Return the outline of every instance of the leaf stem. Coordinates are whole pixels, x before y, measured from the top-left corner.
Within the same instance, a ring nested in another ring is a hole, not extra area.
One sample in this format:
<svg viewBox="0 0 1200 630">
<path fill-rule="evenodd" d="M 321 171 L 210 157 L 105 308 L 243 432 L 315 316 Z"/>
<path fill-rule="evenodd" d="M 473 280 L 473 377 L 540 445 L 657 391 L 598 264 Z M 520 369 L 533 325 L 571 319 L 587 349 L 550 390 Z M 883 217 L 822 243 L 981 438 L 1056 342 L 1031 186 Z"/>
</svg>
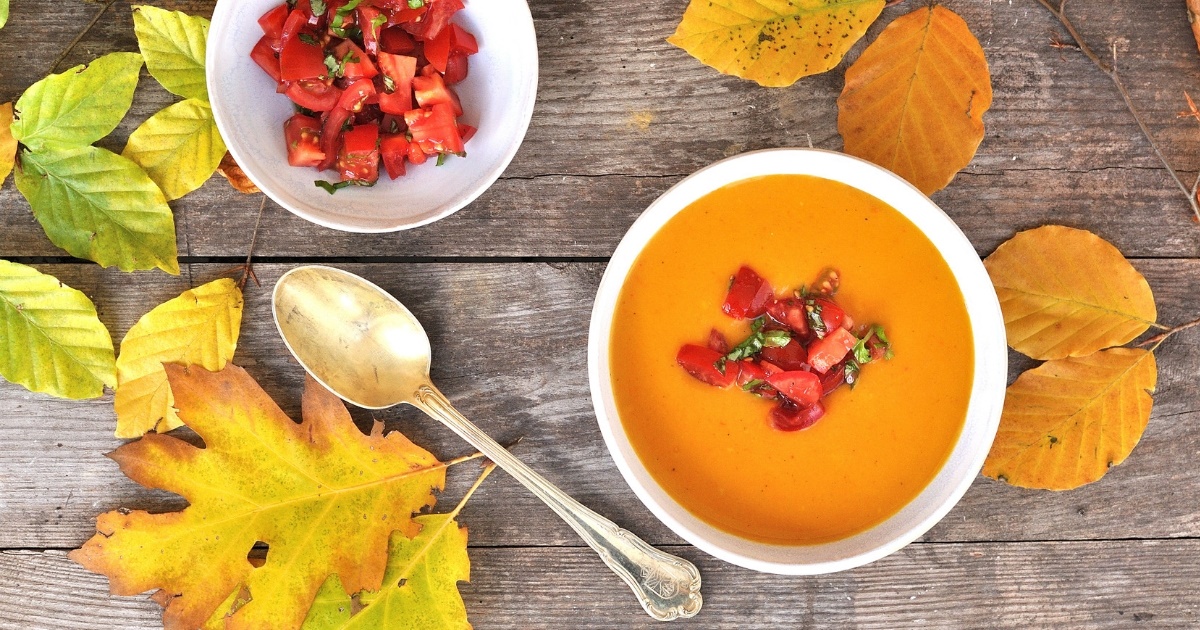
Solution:
<svg viewBox="0 0 1200 630">
<path fill-rule="evenodd" d="M 252 267 L 252 259 L 256 245 L 257 237 L 267 197 L 264 193 L 261 201 L 247 257 L 242 271 L 242 275 L 238 282 L 239 290 L 244 290 L 248 280 L 253 279 L 256 285 L 262 287 Z"/>
<path fill-rule="evenodd" d="M 79 42 L 88 34 L 101 18 L 115 2 L 115 0 L 106 0 L 102 8 L 89 23 L 68 45 L 57 57 L 49 70 L 49 74 L 54 74 L 59 66 Z"/>
<path fill-rule="evenodd" d="M 1151 353 L 1155 350 L 1166 340 L 1177 333 L 1190 328 L 1200 326 L 1200 318 L 1188 322 L 1169 329 L 1164 332 L 1149 338 L 1137 344 L 1137 348 L 1151 345 Z"/>
<path fill-rule="evenodd" d="M 1176 170 L 1168 161 L 1138 110 L 1133 103 L 1131 97 L 1119 75 L 1116 62 L 1117 58 L 1117 51 L 1115 42 L 1111 47 L 1112 64 L 1107 63 L 1090 48 L 1065 13 L 1066 0 L 1061 0 L 1056 8 L 1049 0 L 1036 0 L 1059 21 L 1081 50 L 1094 64 L 1112 80 L 1132 116 L 1166 170 L 1188 201 L 1196 220 L 1200 222 L 1200 204 L 1196 194 L 1200 186 L 1200 175 L 1190 190 Z"/>
</svg>

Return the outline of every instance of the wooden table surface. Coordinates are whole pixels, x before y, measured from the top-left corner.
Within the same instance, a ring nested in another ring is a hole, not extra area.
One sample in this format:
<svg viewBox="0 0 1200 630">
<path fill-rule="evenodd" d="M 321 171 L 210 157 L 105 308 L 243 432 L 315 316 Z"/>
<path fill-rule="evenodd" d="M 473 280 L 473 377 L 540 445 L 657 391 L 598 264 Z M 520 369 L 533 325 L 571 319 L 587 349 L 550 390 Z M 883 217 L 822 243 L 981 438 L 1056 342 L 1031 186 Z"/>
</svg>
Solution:
<svg viewBox="0 0 1200 630">
<path fill-rule="evenodd" d="M 437 224 L 398 234 L 358 235 L 323 230 L 268 202 L 255 251 L 262 288 L 249 286 L 237 363 L 247 368 L 290 414 L 298 412 L 303 375 L 277 336 L 269 314 L 269 287 L 282 272 L 303 261 L 336 264 L 372 279 L 410 305 L 434 338 L 434 378 L 465 413 L 502 442 L 523 435 L 518 454 L 578 499 L 653 543 L 696 562 L 703 574 L 705 605 L 699 616 L 678 625 L 697 628 L 819 627 L 856 628 L 1183 628 L 1200 626 L 1200 351 L 1200 333 L 1183 333 L 1161 347 L 1159 388 L 1149 429 L 1129 460 L 1095 485 L 1064 493 L 1021 490 L 980 478 L 950 515 L 917 542 L 870 566 L 830 576 L 803 578 L 763 575 L 722 563 L 682 542 L 648 512 L 624 483 L 603 444 L 591 409 L 585 363 L 587 318 L 605 261 L 628 226 L 656 196 L 697 168 L 742 151 L 787 145 L 840 149 L 835 106 L 844 67 L 784 89 L 767 89 L 711 71 L 666 42 L 687 0 L 630 3 L 570 0 L 531 0 L 541 55 L 541 85 L 533 121 L 521 150 L 503 177 L 475 203 Z M 1200 315 L 1200 229 L 1106 77 L 1076 51 L 1050 46 L 1058 25 L 1035 0 L 951 0 L 987 51 L 995 92 L 984 141 L 973 163 L 933 199 L 957 221 L 982 256 L 1019 230 L 1052 222 L 1090 229 L 1116 244 L 1151 282 L 1163 323 L 1176 324 Z M 55 400 L 0 382 L 0 628 L 159 628 L 159 608 L 145 597 L 110 597 L 105 578 L 88 574 L 64 555 L 92 535 L 96 514 L 113 508 L 179 509 L 181 499 L 138 487 L 102 455 L 117 446 L 111 396 L 84 402 Z M 476 628 L 632 628 L 653 626 L 628 591 L 554 515 L 506 475 L 494 475 L 461 515 L 470 530 L 472 581 L 461 588 Z M 260 197 L 238 195 L 219 177 L 175 204 L 182 275 L 119 272 L 69 258 L 48 241 L 10 181 L 0 192 L 0 258 L 31 264 L 90 295 L 117 341 L 144 312 L 181 291 L 225 274 L 247 254 Z M 1200 92 L 1200 61 L 1181 0 L 1074 0 L 1069 6 L 1083 35 L 1099 51 L 1116 41 L 1124 79 L 1167 155 L 1189 177 L 1200 168 L 1200 125 L 1176 118 L 1186 88 Z M 60 69 L 111 51 L 136 50 L 127 0 L 104 5 L 73 0 L 14 0 L 10 22 L 0 33 L 0 102 L 15 100 L 80 35 Z M 407 409 L 376 414 L 443 458 L 470 451 L 447 431 Z M 103 145 L 119 151 L 129 131 L 172 98 L 144 74 L 131 115 Z M 163 6 L 209 16 L 211 0 L 167 0 Z M 453 505 L 470 474 L 453 475 L 441 505 Z M 912 0 L 884 11 L 883 24 L 914 6 Z M 1012 376 L 1029 365 L 1013 357 Z"/>
</svg>

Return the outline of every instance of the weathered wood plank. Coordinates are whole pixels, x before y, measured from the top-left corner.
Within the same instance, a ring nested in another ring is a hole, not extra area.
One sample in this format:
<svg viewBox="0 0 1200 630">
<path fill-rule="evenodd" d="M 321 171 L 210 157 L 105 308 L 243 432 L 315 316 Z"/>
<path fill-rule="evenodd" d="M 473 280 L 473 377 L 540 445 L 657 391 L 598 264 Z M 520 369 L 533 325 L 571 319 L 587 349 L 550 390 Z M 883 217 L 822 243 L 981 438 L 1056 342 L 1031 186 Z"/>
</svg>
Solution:
<svg viewBox="0 0 1200 630">
<path fill-rule="evenodd" d="M 640 210 L 678 178 L 714 160 L 746 150 L 792 145 L 839 149 L 835 102 L 842 83 L 840 70 L 804 80 L 789 89 L 769 90 L 712 71 L 663 41 L 683 12 L 684 0 L 645 4 L 632 14 L 621 4 L 544 0 L 532 2 L 541 50 L 541 89 L 533 124 L 524 145 L 502 182 L 455 217 L 410 233 L 376 236 L 344 235 L 313 226 L 277 208 L 267 214 L 258 248 L 262 255 L 299 256 L 383 254 L 401 256 L 606 256 Z M 1130 256 L 1189 257 L 1200 253 L 1200 233 L 1190 221 L 1182 196 L 1170 183 L 1106 78 L 1077 52 L 1049 46 L 1055 23 L 1034 0 L 955 3 L 983 43 L 994 75 L 995 103 L 987 117 L 988 135 L 971 167 L 935 199 L 958 221 L 983 254 L 1017 228 L 1059 221 L 1098 228 Z M 1117 37 L 1122 70 L 1132 93 L 1169 156 L 1190 172 L 1199 169 L 1195 122 L 1176 120 L 1184 89 L 1200 80 L 1200 61 L 1179 3 L 1112 2 L 1071 5 L 1077 22 L 1098 50 Z M 46 72 L 62 48 L 98 11 L 97 5 L 30 0 L 15 5 L 9 27 L 0 32 L 0 49 L 17 59 L 0 73 L 0 101 L 11 100 Z M 259 202 L 236 194 L 219 178 L 176 204 L 181 252 L 200 256 L 241 255 Z M 0 190 L 0 256 L 60 256 L 40 231 L 11 184 Z M 105 52 L 135 48 L 126 0 L 111 7 L 62 65 L 80 63 Z M 104 145 L 118 150 L 133 127 L 172 99 L 145 75 L 132 114 Z M 168 6 L 202 14 L 212 10 L 209 0 L 167 2 Z M 905 10 L 911 3 L 886 11 L 884 23 Z"/>
<path fill-rule="evenodd" d="M 696 562 L 703 575 L 705 606 L 697 617 L 676 624 L 696 628 L 848 628 L 889 630 L 900 627 L 1017 629 L 1040 628 L 1107 629 L 1196 627 L 1198 620 L 1200 568 L 1193 560 L 1200 554 L 1200 541 L 1183 540 L 1050 543 L 914 544 L 878 563 L 844 573 L 814 578 L 796 578 L 758 574 L 719 562 L 691 548 L 671 549 Z M 472 581 L 460 585 L 471 623 L 478 628 L 661 628 L 644 615 L 622 583 L 609 574 L 589 549 L 575 548 L 472 548 Z M 121 598 L 108 595 L 105 578 L 87 573 L 59 552 L 0 551 L 0 626 L 33 630 L 69 630 L 160 627 L 159 608 L 144 597 Z M 470 528 L 481 512 L 468 505 L 462 519 Z"/>
<path fill-rule="evenodd" d="M 585 364 L 587 318 L 602 268 L 599 264 L 376 264 L 345 266 L 379 283 L 411 307 L 434 338 L 434 378 L 467 415 L 502 442 L 524 435 L 518 454 L 588 505 L 657 544 L 679 541 L 640 504 L 624 483 L 604 447 L 591 409 Z M 1097 484 L 1069 493 L 1027 492 L 981 478 L 959 506 L 925 538 L 932 541 L 1039 540 L 1200 536 L 1200 506 L 1180 498 L 1200 496 L 1200 469 L 1186 465 L 1200 448 L 1200 406 L 1195 376 L 1200 370 L 1200 335 L 1184 333 L 1159 349 L 1161 370 L 1154 415 L 1144 439 L 1130 459 Z M 0 548 L 71 548 L 92 534 L 95 514 L 119 507 L 163 510 L 180 508 L 179 499 L 138 488 L 101 455 L 117 446 L 110 398 L 81 402 L 53 400 L 4 383 L 0 387 L 0 524 Z M 92 296 L 118 340 L 142 312 L 185 288 L 214 278 L 222 270 L 210 265 L 185 267 L 183 279 L 156 273 L 126 274 L 78 265 L 44 267 Z M 473 501 L 482 515 L 472 522 L 474 541 L 482 545 L 573 545 L 575 534 L 512 480 L 499 474 Z M 249 370 L 290 414 L 298 411 L 302 373 L 277 337 L 269 312 L 269 288 L 286 266 L 264 265 L 257 269 L 266 286 L 249 288 L 243 334 L 235 361 Z M 1156 293 L 1163 322 L 1178 323 L 1196 316 L 1194 296 L 1200 293 L 1200 261 L 1139 261 Z M 448 431 L 409 410 L 390 410 L 376 415 L 444 458 L 470 450 Z M 454 476 L 453 496 L 472 473 L 465 471 Z M 371 414 L 358 413 L 364 424 Z"/>
</svg>

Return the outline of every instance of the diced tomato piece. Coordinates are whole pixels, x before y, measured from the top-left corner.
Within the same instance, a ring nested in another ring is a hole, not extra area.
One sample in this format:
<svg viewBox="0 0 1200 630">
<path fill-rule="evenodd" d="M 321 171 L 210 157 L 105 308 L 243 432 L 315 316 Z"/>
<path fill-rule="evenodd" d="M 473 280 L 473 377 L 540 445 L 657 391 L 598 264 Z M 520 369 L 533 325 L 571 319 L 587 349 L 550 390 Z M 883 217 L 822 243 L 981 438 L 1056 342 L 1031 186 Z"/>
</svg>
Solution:
<svg viewBox="0 0 1200 630">
<path fill-rule="evenodd" d="M 318 26 L 324 18 L 324 13 L 315 13 L 312 9 L 311 0 L 297 0 L 292 11 L 299 11 L 305 17 L 307 25 L 314 27 Z"/>
<path fill-rule="evenodd" d="M 334 108 L 342 95 L 342 91 L 328 82 L 320 80 L 301 80 L 293 82 L 286 82 L 285 94 L 296 104 L 312 111 L 328 111 Z"/>
<path fill-rule="evenodd" d="M 799 370 L 807 366 L 808 356 L 804 346 L 794 339 L 782 347 L 767 346 L 762 349 L 761 354 L 762 359 L 767 360 L 787 371 Z"/>
<path fill-rule="evenodd" d="M 324 60 L 325 55 L 322 47 L 318 44 L 306 43 L 304 37 L 298 36 L 285 42 L 280 54 L 281 79 L 285 81 L 293 81 L 305 79 L 315 79 L 325 77 L 328 73 Z"/>
<path fill-rule="evenodd" d="M 826 373 L 829 369 L 842 360 L 857 343 L 858 339 L 850 332 L 842 328 L 838 328 L 832 332 L 827 333 L 825 337 L 812 343 L 808 350 L 809 356 L 809 362 L 813 369 L 822 374 Z"/>
<path fill-rule="evenodd" d="M 758 363 L 763 370 L 766 375 L 769 376 L 773 374 L 779 373 L 784 371 L 783 369 L 768 361 L 764 360 L 760 360 Z"/>
<path fill-rule="evenodd" d="M 761 276 L 748 266 L 742 266 L 734 276 L 724 303 L 721 308 L 725 314 L 736 319 L 753 319 L 763 314 L 774 297 L 771 286 Z"/>
<path fill-rule="evenodd" d="M 308 32 L 304 29 L 309 26 L 309 15 L 299 8 L 295 8 L 289 13 L 284 23 L 279 39 L 284 44 L 296 37 L 302 32 Z"/>
<path fill-rule="evenodd" d="M 423 164 L 427 161 L 428 157 L 416 142 L 412 142 L 409 144 L 408 157 L 408 161 L 415 165 Z"/>
<path fill-rule="evenodd" d="M 272 39 L 280 39 L 283 34 L 284 25 L 289 14 L 288 4 L 284 3 L 277 6 L 265 13 L 259 18 L 258 23 L 266 36 Z"/>
<path fill-rule="evenodd" d="M 323 160 L 318 166 L 318 170 L 326 170 L 333 166 L 337 158 L 342 138 L 342 128 L 351 116 L 351 111 L 336 105 L 324 116 L 321 134 L 321 149 L 325 156 Z"/>
<path fill-rule="evenodd" d="M 829 395 L 833 391 L 845 383 L 845 361 L 841 361 L 826 372 L 821 378 L 823 397 Z"/>
<path fill-rule="evenodd" d="M 368 124 L 356 126 L 343 134 L 343 140 L 336 164 L 336 169 L 344 181 L 356 181 L 373 185 L 378 179 L 378 170 L 380 155 L 378 144 L 379 140 L 379 129 L 377 125 Z"/>
<path fill-rule="evenodd" d="M 451 50 L 454 52 L 460 52 L 466 55 L 474 54 L 478 52 L 479 48 L 475 37 L 469 32 L 457 24 L 450 24 L 450 30 L 452 31 L 451 42 Z"/>
<path fill-rule="evenodd" d="M 378 70 L 368 55 L 351 40 L 343 40 L 334 48 L 333 57 L 339 63 L 345 60 L 341 76 L 351 80 L 363 78 L 371 78 L 379 74 Z"/>
<path fill-rule="evenodd" d="M 727 354 L 729 351 L 729 346 L 725 335 L 718 330 L 714 328 L 710 330 L 708 343 L 708 347 L 713 350 L 722 354 Z"/>
<path fill-rule="evenodd" d="M 414 144 L 420 147 L 422 151 L 428 155 L 435 155 L 443 153 L 461 154 L 464 150 L 461 137 L 458 133 L 454 112 L 449 105 L 439 103 L 430 108 L 423 108 L 406 112 L 405 119 Z"/>
<path fill-rule="evenodd" d="M 464 80 L 468 75 L 468 62 L 467 58 L 463 53 L 457 52 L 452 52 L 449 57 L 444 74 L 444 80 L 447 85 L 454 85 Z"/>
<path fill-rule="evenodd" d="M 452 28 L 444 28 L 437 36 L 425 42 L 423 50 L 425 56 L 431 65 L 441 73 L 445 73 L 448 60 L 450 55 L 452 42 Z"/>
<path fill-rule="evenodd" d="M 418 105 L 423 108 L 428 108 L 438 104 L 446 104 L 452 107 L 454 116 L 459 116 L 463 112 L 458 98 L 454 91 L 447 86 L 441 76 L 436 73 L 431 76 L 418 76 L 413 78 L 412 84 Z"/>
<path fill-rule="evenodd" d="M 815 298 L 813 302 L 816 308 L 819 308 L 820 312 L 825 328 L 824 334 L 827 335 L 832 331 L 844 327 L 845 313 L 843 309 L 833 301 L 823 298 Z"/>
<path fill-rule="evenodd" d="M 814 373 L 803 370 L 789 370 L 768 376 L 766 381 L 782 395 L 802 407 L 806 407 L 820 400 L 822 391 L 820 378 Z"/>
<path fill-rule="evenodd" d="M 394 134 L 403 133 L 407 128 L 402 115 L 385 114 L 382 115 L 380 122 L 381 133 L 390 134 Z"/>
<path fill-rule="evenodd" d="M 728 369 L 732 369 L 735 364 L 739 370 L 737 380 L 739 386 L 744 386 L 756 380 L 765 382 L 767 378 L 767 374 L 759 364 L 746 358 L 735 363 L 730 363 Z"/>
<path fill-rule="evenodd" d="M 738 374 L 738 369 L 734 364 L 727 365 L 724 373 L 718 370 L 715 365 L 722 355 L 706 347 L 688 344 L 682 347 L 679 351 L 676 358 L 678 363 L 693 377 L 708 384 L 720 387 L 727 387 L 733 384 Z"/>
<path fill-rule="evenodd" d="M 391 24 L 400 24 L 418 21 L 422 19 L 425 14 L 429 9 L 429 2 L 424 3 L 419 7 L 414 9 L 409 7 L 406 0 L 394 0 L 399 8 L 393 11 L 392 16 Z"/>
<path fill-rule="evenodd" d="M 277 83 L 281 81 L 281 71 L 279 59 L 271 44 L 272 40 L 268 36 L 264 36 L 257 43 L 251 52 L 251 58 Z"/>
<path fill-rule="evenodd" d="M 368 78 L 360 78 L 348 86 L 346 88 L 338 102 L 338 108 L 357 113 L 361 111 L 363 107 L 370 98 L 376 95 L 376 91 L 373 82 Z"/>
<path fill-rule="evenodd" d="M 464 8 L 462 0 L 424 0 L 429 9 L 416 21 L 403 24 L 404 28 L 418 39 L 428 41 L 438 36 L 445 27 L 449 24 L 451 19 L 456 12 Z"/>
<path fill-rule="evenodd" d="M 333 37 L 344 37 L 347 29 L 356 25 L 355 16 L 354 11 L 344 11 L 344 7 L 348 4 L 350 0 L 327 0 L 325 17 L 328 24 L 330 35 Z"/>
<path fill-rule="evenodd" d="M 364 51 L 371 55 L 376 55 L 379 51 L 379 37 L 383 27 L 386 22 L 386 18 L 380 10 L 362 3 L 357 9 L 358 15 L 358 23 L 362 33 Z"/>
<path fill-rule="evenodd" d="M 390 80 L 394 89 L 389 94 L 386 90 L 379 95 L 380 109 L 386 113 L 397 115 L 402 115 L 413 108 L 412 97 L 412 81 L 416 72 L 417 58 L 382 52 L 377 56 L 382 74 Z"/>
<path fill-rule="evenodd" d="M 411 35 L 399 27 L 389 27 L 382 30 L 379 42 L 379 49 L 383 52 L 394 54 L 407 54 L 413 52 L 416 48 L 416 44 Z"/>
<path fill-rule="evenodd" d="M 785 400 L 772 410 L 769 416 L 772 427 L 778 430 L 790 432 L 808 428 L 815 424 L 826 412 L 821 402 L 817 402 L 807 407 L 801 408 Z"/>
<path fill-rule="evenodd" d="M 314 118 L 300 114 L 296 114 L 287 120 L 284 125 L 285 138 L 287 146 L 289 164 L 293 166 L 306 167 L 314 167 L 320 164 L 325 157 L 320 147 L 320 122 Z"/>
<path fill-rule="evenodd" d="M 787 327 L 802 338 L 807 337 L 809 333 L 809 328 L 805 304 L 803 300 L 796 298 L 785 298 L 781 300 L 775 300 L 767 307 L 767 311 L 771 318 Z"/>
<path fill-rule="evenodd" d="M 405 161 L 408 153 L 409 143 L 404 134 L 383 134 L 380 140 L 380 152 L 385 169 L 391 179 L 395 179 L 406 174 Z"/>
</svg>

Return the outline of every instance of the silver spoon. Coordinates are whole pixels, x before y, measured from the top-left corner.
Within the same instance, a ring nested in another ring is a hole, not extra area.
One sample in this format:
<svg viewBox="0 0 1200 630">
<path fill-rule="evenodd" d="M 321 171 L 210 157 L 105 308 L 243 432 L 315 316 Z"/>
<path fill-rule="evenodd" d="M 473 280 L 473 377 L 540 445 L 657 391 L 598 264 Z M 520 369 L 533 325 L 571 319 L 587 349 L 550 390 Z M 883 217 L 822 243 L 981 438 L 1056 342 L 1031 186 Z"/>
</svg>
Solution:
<svg viewBox="0 0 1200 630">
<path fill-rule="evenodd" d="M 316 379 L 347 402 L 368 409 L 382 409 L 406 402 L 439 420 L 524 485 L 551 508 L 597 552 L 603 561 L 632 588 L 646 612 L 659 621 L 694 616 L 702 606 L 700 574 L 692 563 L 660 551 L 571 498 L 519 460 L 461 415 L 432 383 L 429 374 L 432 347 L 421 325 L 403 304 L 377 286 L 351 273 L 324 266 L 302 266 L 285 273 L 277 282 L 272 296 L 274 317 L 283 340 L 302 366 Z"/>
</svg>

